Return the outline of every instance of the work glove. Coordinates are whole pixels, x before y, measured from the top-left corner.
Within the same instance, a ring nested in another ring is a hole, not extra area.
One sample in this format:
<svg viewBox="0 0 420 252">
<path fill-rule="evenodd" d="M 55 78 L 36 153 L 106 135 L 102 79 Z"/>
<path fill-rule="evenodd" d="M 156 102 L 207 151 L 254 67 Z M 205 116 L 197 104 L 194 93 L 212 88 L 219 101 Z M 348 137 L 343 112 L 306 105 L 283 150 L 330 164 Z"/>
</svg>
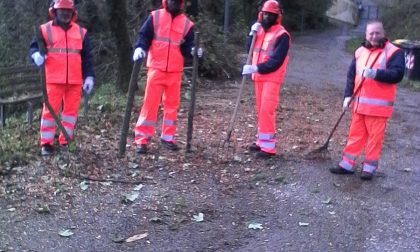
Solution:
<svg viewBox="0 0 420 252">
<path fill-rule="evenodd" d="M 138 61 L 144 59 L 146 56 L 146 52 L 140 47 L 139 47 L 135 49 L 133 56 L 133 61 Z"/>
<path fill-rule="evenodd" d="M 343 103 L 343 111 L 345 110 L 349 110 L 350 106 L 349 108 L 350 103 L 349 105 L 351 98 L 352 97 L 345 97 Z"/>
<path fill-rule="evenodd" d="M 256 34 L 259 30 L 261 26 L 262 25 L 258 22 L 256 22 L 252 25 L 251 30 L 249 34 L 249 36 L 252 36 L 254 31 Z"/>
<path fill-rule="evenodd" d="M 254 65 L 244 65 L 243 68 L 242 75 L 251 74 L 257 72 L 258 72 L 258 67 Z"/>
<path fill-rule="evenodd" d="M 44 61 L 45 61 L 44 56 L 43 56 L 37 51 L 35 52 L 31 55 L 31 59 L 32 58 L 34 62 L 38 67 L 43 65 Z"/>
<path fill-rule="evenodd" d="M 364 68 L 363 71 L 363 77 L 368 78 L 372 78 L 373 80 L 376 76 L 377 71 L 374 69 L 368 68 Z"/>
<path fill-rule="evenodd" d="M 94 85 L 94 77 L 90 76 L 89 76 L 85 78 L 83 86 L 83 90 L 88 94 L 90 94 L 92 92 Z"/>
<path fill-rule="evenodd" d="M 200 46 L 200 48 L 198 48 L 197 52 L 197 56 L 200 58 L 202 58 L 203 54 L 203 50 Z M 194 56 L 195 52 L 195 47 L 192 47 L 191 51 L 191 55 Z"/>
</svg>

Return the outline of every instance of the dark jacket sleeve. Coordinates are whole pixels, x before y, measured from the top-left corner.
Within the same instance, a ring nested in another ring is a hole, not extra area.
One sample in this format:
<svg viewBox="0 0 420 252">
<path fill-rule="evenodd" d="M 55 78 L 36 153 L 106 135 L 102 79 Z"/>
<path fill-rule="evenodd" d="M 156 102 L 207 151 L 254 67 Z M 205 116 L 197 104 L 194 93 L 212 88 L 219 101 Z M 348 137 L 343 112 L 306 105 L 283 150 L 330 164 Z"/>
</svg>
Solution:
<svg viewBox="0 0 420 252">
<path fill-rule="evenodd" d="M 353 94 L 355 82 L 356 66 L 356 62 L 354 57 L 347 72 L 347 80 L 344 95 L 344 97 L 351 97 Z"/>
<path fill-rule="evenodd" d="M 184 41 L 181 45 L 181 52 L 184 57 L 192 58 L 192 54 L 191 53 L 192 47 L 194 47 L 194 27 L 192 27 L 187 34 L 184 39 Z"/>
<path fill-rule="evenodd" d="M 275 71 L 281 67 L 288 53 L 289 47 L 289 35 L 285 34 L 284 34 L 277 39 L 273 53 L 268 60 L 257 65 L 258 69 L 259 74 L 267 74 Z M 247 51 L 249 52 L 253 36 L 248 36 L 246 44 Z"/>
<path fill-rule="evenodd" d="M 138 32 L 136 41 L 134 45 L 134 49 L 140 47 L 145 51 L 147 52 L 151 44 L 154 34 L 153 20 L 152 15 L 149 15 L 147 19 L 143 24 Z"/>
<path fill-rule="evenodd" d="M 83 47 L 81 53 L 82 67 L 82 71 L 83 79 L 84 79 L 89 76 L 95 77 L 94 69 L 94 65 L 93 58 L 91 52 L 91 47 L 90 40 L 87 34 L 86 34 L 83 41 Z"/>
<path fill-rule="evenodd" d="M 399 82 L 403 79 L 404 75 L 405 67 L 405 61 L 404 54 L 402 50 L 398 50 L 392 55 L 388 61 L 385 69 L 378 70 L 375 79 L 377 81 L 388 84 L 394 84 Z"/>
<path fill-rule="evenodd" d="M 32 54 L 38 51 L 39 51 L 39 49 L 37 41 L 35 37 L 36 36 L 34 36 L 30 44 L 29 53 L 29 58 L 32 60 L 31 58 Z"/>
</svg>

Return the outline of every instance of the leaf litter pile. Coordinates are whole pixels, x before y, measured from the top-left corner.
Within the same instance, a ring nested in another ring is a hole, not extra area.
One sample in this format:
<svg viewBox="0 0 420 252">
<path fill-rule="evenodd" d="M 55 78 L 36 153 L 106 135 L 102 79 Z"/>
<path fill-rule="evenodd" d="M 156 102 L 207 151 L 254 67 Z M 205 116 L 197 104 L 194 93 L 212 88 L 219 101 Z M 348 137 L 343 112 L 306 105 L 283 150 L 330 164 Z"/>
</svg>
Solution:
<svg viewBox="0 0 420 252">
<path fill-rule="evenodd" d="M 58 150 L 53 157 L 42 158 L 36 153 L 39 149 L 34 149 L 30 160 L 2 165 L 3 173 L 0 177 L 0 200 L 9 212 L 8 221 L 14 222 L 17 218 L 28 220 L 37 215 L 47 216 L 56 226 L 50 226 L 48 231 L 70 239 L 82 234 L 91 235 L 100 229 L 104 232 L 95 239 L 105 239 L 114 243 L 145 241 L 164 232 L 182 231 L 183 227 L 205 230 L 224 223 L 222 216 L 231 214 L 232 223 L 238 230 L 238 237 L 249 231 L 263 229 L 265 225 L 233 211 L 226 202 L 248 195 L 246 191 L 265 184 L 281 186 L 291 180 L 295 170 L 281 171 L 285 164 L 296 163 L 305 158 L 305 154 L 322 145 L 341 111 L 341 98 L 337 96 L 338 90 L 327 90 L 316 93 L 301 86 L 283 86 L 277 116 L 277 149 L 279 155 L 270 160 L 257 160 L 246 148 L 255 140 L 256 128 L 255 107 L 252 86 L 249 82 L 241 105 L 229 148 L 219 148 L 226 136 L 226 130 L 234 107 L 238 86 L 231 83 L 216 89 L 213 83 L 208 82 L 198 89 L 194 121 L 192 153 L 185 154 L 188 101 L 182 101 L 179 113 L 177 142 L 182 149 L 178 152 L 171 152 L 160 145 L 158 136 L 160 131 L 158 126 L 156 136 L 149 145 L 149 155 L 136 155 L 132 142 L 134 133 L 130 133 L 125 157 L 117 157 L 120 130 L 124 108 L 119 106 L 106 108 L 101 104 L 92 104 L 88 119 L 81 115 L 76 132 L 76 150 L 72 152 Z M 334 135 L 330 148 L 331 156 L 338 156 L 345 142 L 347 123 L 343 122 Z M 133 110 L 130 127 L 131 132 L 138 115 L 138 103 Z M 82 220 L 84 224 L 73 225 L 67 221 L 70 217 Z M 35 139 L 39 136 L 36 130 L 31 133 Z M 238 212 L 246 213 L 247 206 Z M 252 203 L 258 204 L 258 197 Z"/>
</svg>

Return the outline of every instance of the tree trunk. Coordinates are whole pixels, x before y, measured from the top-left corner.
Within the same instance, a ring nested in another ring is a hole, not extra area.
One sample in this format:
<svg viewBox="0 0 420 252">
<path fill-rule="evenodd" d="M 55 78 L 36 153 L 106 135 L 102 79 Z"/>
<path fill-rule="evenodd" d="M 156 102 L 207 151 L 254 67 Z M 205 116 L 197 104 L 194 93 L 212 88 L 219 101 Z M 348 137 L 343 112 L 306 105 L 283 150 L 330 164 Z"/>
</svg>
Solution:
<svg viewBox="0 0 420 252">
<path fill-rule="evenodd" d="M 128 85 L 132 67 L 131 54 L 131 45 L 127 26 L 126 17 L 127 17 L 126 0 L 106 0 L 109 10 L 109 23 L 110 29 L 114 37 L 116 43 L 117 51 L 117 71 L 117 79 L 116 84 L 118 89 L 125 92 L 128 90 Z"/>
</svg>

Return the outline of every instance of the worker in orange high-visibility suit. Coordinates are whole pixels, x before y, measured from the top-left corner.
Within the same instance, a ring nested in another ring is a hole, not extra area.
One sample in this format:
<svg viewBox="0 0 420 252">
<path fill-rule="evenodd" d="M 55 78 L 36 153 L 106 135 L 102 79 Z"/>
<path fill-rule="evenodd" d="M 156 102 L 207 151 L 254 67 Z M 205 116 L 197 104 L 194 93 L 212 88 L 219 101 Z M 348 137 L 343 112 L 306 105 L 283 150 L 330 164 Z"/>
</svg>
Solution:
<svg viewBox="0 0 420 252">
<path fill-rule="evenodd" d="M 163 8 L 153 11 L 139 30 L 138 37 L 134 47 L 136 48 L 133 55 L 133 60 L 138 61 L 146 58 L 147 51 L 147 80 L 143 104 L 135 129 L 135 136 L 136 152 L 140 154 L 147 154 L 147 144 L 154 134 L 155 128 L 157 124 L 158 110 L 161 98 L 162 96 L 163 110 L 163 121 L 161 137 L 161 143 L 169 149 L 175 151 L 179 149 L 174 137 L 176 132 L 177 113 L 180 101 L 180 94 L 181 80 L 184 62 L 183 56 L 190 57 L 195 53 L 193 24 L 183 13 L 184 1 L 180 0 L 162 0 Z M 203 54 L 201 47 L 197 50 L 197 54 L 200 58 Z"/>
<path fill-rule="evenodd" d="M 397 89 L 396 84 L 402 80 L 405 68 L 404 55 L 402 51 L 387 40 L 385 36 L 385 32 L 381 22 L 375 21 L 367 24 L 366 31 L 366 37 L 364 43 L 355 51 L 354 58 L 348 72 L 347 83 L 343 108 L 347 110 L 352 95 L 356 96 L 352 105 L 352 117 L 347 144 L 343 151 L 342 159 L 338 166 L 330 169 L 331 172 L 337 174 L 353 174 L 357 158 L 365 147 L 365 157 L 361 175 L 361 179 L 366 180 L 372 179 L 375 172 L 378 168 L 379 160 L 381 152 L 387 120 L 391 117 Z"/>
<path fill-rule="evenodd" d="M 279 101 L 280 91 L 284 78 L 289 57 L 288 52 L 290 45 L 290 35 L 281 24 L 282 12 L 279 3 L 273 0 L 269 0 L 264 3 L 258 17 L 258 21 L 252 26 L 250 36 L 256 31 L 256 41 L 253 49 L 252 64 L 244 66 L 242 74 L 252 74 L 252 77 L 255 82 L 255 87 L 256 107 L 258 120 L 257 141 L 249 146 L 250 151 L 257 151 L 256 158 L 270 158 L 276 154 L 276 142 L 275 138 L 276 128 L 276 111 Z M 248 37 L 248 43 L 249 45 L 253 36 Z"/>
<path fill-rule="evenodd" d="M 63 104 L 61 117 L 62 123 L 70 138 L 73 138 L 73 133 L 76 123 L 83 85 L 83 90 L 89 94 L 92 90 L 94 85 L 94 73 L 92 57 L 90 51 L 90 42 L 85 29 L 75 23 L 77 16 L 73 0 L 56 0 L 52 2 L 49 12 L 52 20 L 39 26 L 47 49 L 46 56 L 40 53 L 36 38 L 33 39 L 30 48 L 30 55 L 36 65 L 40 66 L 45 63 L 45 72 L 48 101 L 57 115 L 59 114 L 60 106 Z M 50 112 L 44 103 L 40 128 L 41 138 L 41 155 L 49 155 L 53 153 L 53 147 L 56 128 L 56 124 Z M 67 142 L 62 133 L 59 134 L 59 145 L 66 146 Z"/>
</svg>

